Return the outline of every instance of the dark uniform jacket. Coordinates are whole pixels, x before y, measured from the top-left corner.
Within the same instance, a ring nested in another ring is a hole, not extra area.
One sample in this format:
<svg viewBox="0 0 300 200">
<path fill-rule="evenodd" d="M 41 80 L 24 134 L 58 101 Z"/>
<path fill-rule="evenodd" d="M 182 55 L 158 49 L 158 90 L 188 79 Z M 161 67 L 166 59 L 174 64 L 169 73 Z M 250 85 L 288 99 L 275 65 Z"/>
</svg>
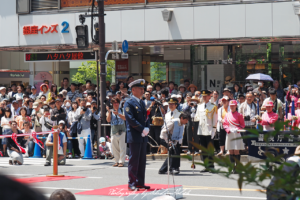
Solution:
<svg viewBox="0 0 300 200">
<path fill-rule="evenodd" d="M 142 101 L 141 99 L 139 104 L 136 99 L 132 96 L 130 99 L 125 102 L 124 106 L 125 110 L 126 124 L 127 133 L 126 140 L 127 143 L 144 143 L 148 142 L 148 137 L 142 137 L 142 133 L 145 127 L 151 128 L 150 127 L 150 122 L 147 118 L 147 112 L 145 106 L 145 104 L 143 100 Z"/>
</svg>

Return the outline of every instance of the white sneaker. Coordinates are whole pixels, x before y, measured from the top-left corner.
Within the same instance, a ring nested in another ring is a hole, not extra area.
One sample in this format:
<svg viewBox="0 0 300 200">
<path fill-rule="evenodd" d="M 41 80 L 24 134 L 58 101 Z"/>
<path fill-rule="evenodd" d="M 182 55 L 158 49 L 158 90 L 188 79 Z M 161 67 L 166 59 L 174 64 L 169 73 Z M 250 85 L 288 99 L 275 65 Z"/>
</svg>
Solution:
<svg viewBox="0 0 300 200">
<path fill-rule="evenodd" d="M 68 158 L 71 159 L 72 157 L 71 153 L 70 155 L 69 153 Z"/>
<path fill-rule="evenodd" d="M 189 151 L 188 150 L 187 155 L 190 155 L 192 153 Z"/>
</svg>

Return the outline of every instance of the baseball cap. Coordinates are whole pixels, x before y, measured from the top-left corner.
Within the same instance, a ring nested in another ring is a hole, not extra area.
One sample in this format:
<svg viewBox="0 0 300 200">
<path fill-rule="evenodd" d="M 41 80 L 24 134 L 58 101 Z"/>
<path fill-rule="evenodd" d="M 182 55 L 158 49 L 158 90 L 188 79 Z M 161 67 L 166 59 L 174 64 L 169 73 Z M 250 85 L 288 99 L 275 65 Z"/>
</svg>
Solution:
<svg viewBox="0 0 300 200">
<path fill-rule="evenodd" d="M 272 101 L 268 101 L 266 104 L 266 107 L 273 107 L 273 102 Z"/>
<path fill-rule="evenodd" d="M 88 102 L 87 101 L 86 106 L 91 106 L 91 104 L 92 103 Z"/>
<path fill-rule="evenodd" d="M 33 108 L 37 108 L 39 106 L 39 102 L 34 102 L 33 104 Z"/>
<path fill-rule="evenodd" d="M 101 143 L 106 141 L 104 137 L 100 137 L 99 142 Z"/>
<path fill-rule="evenodd" d="M 36 87 L 34 86 L 32 86 L 31 89 L 36 89 Z"/>
<path fill-rule="evenodd" d="M 16 101 L 23 100 L 22 97 L 18 96 L 16 97 Z"/>
<path fill-rule="evenodd" d="M 225 100 L 229 100 L 229 97 L 227 96 L 223 96 L 222 101 Z"/>
<path fill-rule="evenodd" d="M 0 87 L 0 90 L 7 89 L 4 87 Z"/>
<path fill-rule="evenodd" d="M 230 105 L 235 105 L 236 106 L 237 105 L 237 101 L 235 100 L 231 100 L 229 104 Z"/>
<path fill-rule="evenodd" d="M 59 123 L 60 125 L 61 123 L 64 124 L 66 123 L 62 120 L 60 120 Z"/>
<path fill-rule="evenodd" d="M 168 106 L 169 105 L 168 102 L 164 102 L 163 105 L 164 106 Z"/>
</svg>

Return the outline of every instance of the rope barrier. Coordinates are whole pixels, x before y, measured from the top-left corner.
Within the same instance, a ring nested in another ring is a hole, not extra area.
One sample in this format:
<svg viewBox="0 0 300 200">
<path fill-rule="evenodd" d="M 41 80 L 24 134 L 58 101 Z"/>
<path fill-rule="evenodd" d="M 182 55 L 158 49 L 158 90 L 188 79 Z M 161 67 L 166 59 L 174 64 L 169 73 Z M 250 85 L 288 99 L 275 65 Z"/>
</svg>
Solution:
<svg viewBox="0 0 300 200">
<path fill-rule="evenodd" d="M 17 137 L 32 136 L 32 134 L 30 133 L 26 134 L 16 134 Z M 50 131 L 48 132 L 42 132 L 36 133 L 36 135 L 40 135 L 52 133 L 55 131 Z M 1 134 L 0 139 L 3 138 L 9 138 L 13 136 L 11 135 L 2 135 Z"/>
<path fill-rule="evenodd" d="M 86 139 L 89 137 L 67 137 L 67 139 Z M 47 139 L 47 137 L 38 137 L 38 139 Z"/>
</svg>

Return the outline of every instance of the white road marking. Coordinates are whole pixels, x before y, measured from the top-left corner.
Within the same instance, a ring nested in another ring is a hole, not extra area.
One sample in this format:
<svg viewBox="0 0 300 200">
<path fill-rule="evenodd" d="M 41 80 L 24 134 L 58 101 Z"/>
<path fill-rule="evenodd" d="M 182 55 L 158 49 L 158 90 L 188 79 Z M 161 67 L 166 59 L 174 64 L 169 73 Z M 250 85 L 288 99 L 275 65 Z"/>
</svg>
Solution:
<svg viewBox="0 0 300 200">
<path fill-rule="evenodd" d="M 264 199 L 264 200 L 267 198 L 261 197 L 252 197 L 236 196 L 228 196 L 214 195 L 198 194 L 185 194 L 182 196 L 192 196 L 207 197 L 214 197 L 227 198 L 231 198 L 246 199 Z"/>
<path fill-rule="evenodd" d="M 86 189 L 72 188 L 65 188 L 51 187 L 34 187 L 32 188 L 43 189 L 54 189 L 54 190 L 58 189 L 73 190 L 85 191 L 92 190 L 96 190 L 94 189 Z"/>
</svg>

